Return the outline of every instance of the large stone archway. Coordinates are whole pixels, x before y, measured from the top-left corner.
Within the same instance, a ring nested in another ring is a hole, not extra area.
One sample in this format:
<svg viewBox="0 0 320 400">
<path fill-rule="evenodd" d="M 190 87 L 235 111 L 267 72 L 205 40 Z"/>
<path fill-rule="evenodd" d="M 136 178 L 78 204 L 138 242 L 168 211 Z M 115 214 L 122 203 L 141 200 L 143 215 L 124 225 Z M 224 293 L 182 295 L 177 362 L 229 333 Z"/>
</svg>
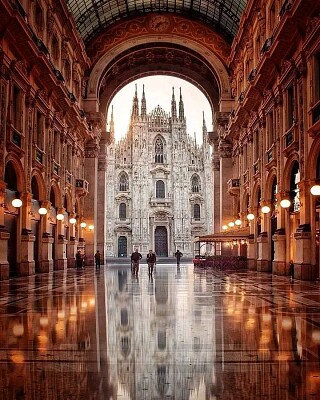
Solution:
<svg viewBox="0 0 320 400">
<path fill-rule="evenodd" d="M 105 190 L 106 184 L 105 167 L 106 157 L 105 146 L 108 136 L 104 133 L 105 127 L 103 119 L 112 98 L 122 87 L 134 80 L 145 76 L 156 75 L 167 75 L 176 76 L 190 82 L 203 92 L 211 105 L 213 122 L 215 112 L 230 112 L 233 100 L 231 93 L 227 64 L 230 51 L 230 47 L 223 37 L 203 23 L 180 16 L 168 13 L 149 13 L 149 14 L 121 21 L 113 25 L 89 42 L 87 46 L 87 53 L 92 60 L 91 70 L 88 76 L 84 106 L 86 113 L 100 125 L 96 132 L 93 131 L 96 140 L 87 145 L 86 169 L 92 195 L 88 196 L 85 200 L 85 210 L 87 218 L 96 226 L 92 243 L 87 243 L 88 252 L 93 254 L 97 247 L 103 255 L 106 232 L 105 222 L 106 218 L 105 211 L 106 205 Z M 93 144 L 93 151 L 87 150 Z"/>
<path fill-rule="evenodd" d="M 131 81 L 140 77 L 155 74 L 165 74 L 178 76 L 196 85 L 207 97 L 212 107 L 219 107 L 219 111 L 230 111 L 232 98 L 226 65 L 230 50 L 229 44 L 222 37 L 202 23 L 179 16 L 168 14 L 161 14 L 161 22 L 159 18 L 160 14 L 152 13 L 133 19 L 119 22 L 101 34 L 88 44 L 87 52 L 93 63 L 88 81 L 85 105 L 86 111 L 92 113 L 100 111 L 104 112 L 110 99 L 118 90 Z"/>
</svg>

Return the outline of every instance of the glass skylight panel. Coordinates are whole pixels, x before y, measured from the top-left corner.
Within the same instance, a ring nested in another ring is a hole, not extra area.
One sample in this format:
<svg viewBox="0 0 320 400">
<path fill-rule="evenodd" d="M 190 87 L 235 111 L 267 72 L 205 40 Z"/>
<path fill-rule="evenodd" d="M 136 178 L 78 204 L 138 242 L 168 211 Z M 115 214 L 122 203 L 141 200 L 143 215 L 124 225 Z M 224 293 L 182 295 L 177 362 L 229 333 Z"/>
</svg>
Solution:
<svg viewBox="0 0 320 400">
<path fill-rule="evenodd" d="M 220 28 L 229 38 L 235 35 L 237 31 L 240 18 L 247 2 L 246 0 L 144 0 L 65 0 L 68 8 L 74 17 L 79 31 L 85 41 L 96 34 L 107 26 L 122 18 L 136 13 L 163 11 L 175 12 L 186 15 L 190 14 L 197 18 L 214 26 L 219 24 Z"/>
</svg>

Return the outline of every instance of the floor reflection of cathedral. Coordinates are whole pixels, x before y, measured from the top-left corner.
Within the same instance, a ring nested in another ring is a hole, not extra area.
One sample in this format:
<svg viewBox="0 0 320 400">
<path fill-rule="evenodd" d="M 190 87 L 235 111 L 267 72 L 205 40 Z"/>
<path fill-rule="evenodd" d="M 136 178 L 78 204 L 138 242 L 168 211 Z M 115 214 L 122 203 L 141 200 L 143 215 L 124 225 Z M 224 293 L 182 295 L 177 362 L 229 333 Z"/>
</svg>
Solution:
<svg viewBox="0 0 320 400">
<path fill-rule="evenodd" d="M 71 270 L 0 282 L 0 349 L 1 353 L 0 376 L 0 400 L 15 399 L 80 399 L 111 398 L 139 400 L 143 399 L 202 400 L 221 398 L 226 399 L 300 399 L 320 397 L 320 287 L 318 283 L 290 282 L 288 278 L 252 272 L 223 273 L 206 271 L 195 272 L 192 265 L 181 265 L 179 270 L 173 265 L 159 265 L 153 277 L 148 276 L 146 264 L 141 266 L 139 277 L 132 277 L 129 266 L 114 264 L 97 274 L 90 266 L 83 272 Z"/>
</svg>

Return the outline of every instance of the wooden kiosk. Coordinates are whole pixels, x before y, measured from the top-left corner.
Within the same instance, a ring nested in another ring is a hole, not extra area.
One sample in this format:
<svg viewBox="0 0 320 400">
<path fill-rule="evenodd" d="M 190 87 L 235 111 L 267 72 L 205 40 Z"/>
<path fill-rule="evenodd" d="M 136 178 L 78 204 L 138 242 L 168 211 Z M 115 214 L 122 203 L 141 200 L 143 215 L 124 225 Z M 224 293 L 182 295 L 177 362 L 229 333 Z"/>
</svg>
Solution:
<svg viewBox="0 0 320 400">
<path fill-rule="evenodd" d="M 241 228 L 233 231 L 217 233 L 197 237 L 194 243 L 194 255 L 193 262 L 195 267 L 209 269 L 211 268 L 216 269 L 243 269 L 247 267 L 247 245 L 249 237 L 249 228 Z"/>
</svg>

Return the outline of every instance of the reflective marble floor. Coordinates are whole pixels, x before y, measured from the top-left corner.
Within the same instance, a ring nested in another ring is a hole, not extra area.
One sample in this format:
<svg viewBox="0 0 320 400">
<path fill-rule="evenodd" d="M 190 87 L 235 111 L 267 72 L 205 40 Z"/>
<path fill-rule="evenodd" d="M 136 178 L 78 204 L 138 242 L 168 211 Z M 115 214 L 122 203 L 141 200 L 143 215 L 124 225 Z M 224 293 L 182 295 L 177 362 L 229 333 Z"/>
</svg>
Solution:
<svg viewBox="0 0 320 400">
<path fill-rule="evenodd" d="M 141 266 L 139 278 L 131 276 L 129 266 L 114 263 L 96 272 L 91 266 L 82 271 L 70 270 L 0 282 L 0 399 L 87 399 L 155 400 L 160 399 L 182 400 L 241 399 L 320 399 L 320 287 L 318 283 L 290 282 L 289 278 L 254 272 L 223 272 L 195 271 L 192 265 L 182 264 L 178 271 L 174 264 L 159 264 L 153 278 L 148 277 L 146 264 Z"/>
</svg>

